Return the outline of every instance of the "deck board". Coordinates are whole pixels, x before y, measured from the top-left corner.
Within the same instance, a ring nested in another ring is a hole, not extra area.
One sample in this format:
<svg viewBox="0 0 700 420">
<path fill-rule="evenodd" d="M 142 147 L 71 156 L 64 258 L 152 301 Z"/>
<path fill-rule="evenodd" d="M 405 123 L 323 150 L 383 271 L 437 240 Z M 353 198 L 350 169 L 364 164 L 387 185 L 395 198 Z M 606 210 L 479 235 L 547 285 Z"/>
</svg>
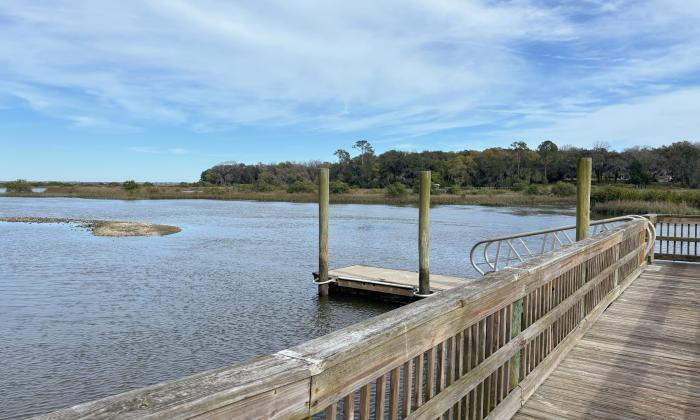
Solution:
<svg viewBox="0 0 700 420">
<path fill-rule="evenodd" d="M 414 298 L 414 291 L 417 290 L 419 284 L 418 273 L 409 271 L 358 265 L 329 270 L 329 278 L 336 279 L 331 288 L 335 292 L 360 292 L 364 294 L 373 294 L 378 296 Z M 430 273 L 430 287 L 432 292 L 439 292 L 463 285 L 472 279 Z"/>
<path fill-rule="evenodd" d="M 658 418 L 700 419 L 700 264 L 669 263 L 663 262 L 649 267 L 608 309 L 537 390 L 513 418 L 524 419 Z"/>
</svg>

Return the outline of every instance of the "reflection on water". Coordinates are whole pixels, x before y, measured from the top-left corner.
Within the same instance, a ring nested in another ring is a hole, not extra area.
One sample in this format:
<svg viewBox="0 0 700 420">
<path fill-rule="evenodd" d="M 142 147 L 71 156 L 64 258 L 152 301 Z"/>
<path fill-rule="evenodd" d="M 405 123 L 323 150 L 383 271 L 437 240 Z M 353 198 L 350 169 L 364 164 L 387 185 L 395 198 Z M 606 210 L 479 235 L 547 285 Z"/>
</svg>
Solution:
<svg viewBox="0 0 700 420">
<path fill-rule="evenodd" d="M 42 193 L 46 191 L 46 188 L 42 187 L 33 187 L 32 190 L 33 193 Z M 3 194 L 7 192 L 7 189 L 4 187 L 0 187 L 0 194 Z"/>
<path fill-rule="evenodd" d="M 0 197 L 0 216 L 61 217 L 141 221 L 181 226 L 183 232 L 165 237 L 135 238 L 94 237 L 81 228 L 68 225 L 0 223 L 0 361 L 0 418 L 27 416 L 237 362 L 258 355 L 271 353 L 390 310 L 394 305 L 349 298 L 319 299 L 310 278 L 317 262 L 317 207 L 311 204 L 186 200 L 128 201 Z M 362 264 L 412 270 L 417 266 L 417 209 L 411 207 L 332 205 L 330 213 L 330 266 Z M 483 238 L 572 223 L 571 213 L 472 206 L 444 206 L 431 209 L 431 270 L 436 273 L 463 276 L 475 275 L 466 258 L 472 243 Z"/>
</svg>

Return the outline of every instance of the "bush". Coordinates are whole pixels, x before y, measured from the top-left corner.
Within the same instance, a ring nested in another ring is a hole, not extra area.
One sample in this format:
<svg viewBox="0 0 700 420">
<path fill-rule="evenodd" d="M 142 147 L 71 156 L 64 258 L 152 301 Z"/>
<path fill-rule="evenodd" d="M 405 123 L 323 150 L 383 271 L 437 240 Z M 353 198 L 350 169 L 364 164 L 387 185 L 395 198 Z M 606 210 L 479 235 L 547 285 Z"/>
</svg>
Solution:
<svg viewBox="0 0 700 420">
<path fill-rule="evenodd" d="M 552 186 L 551 190 L 554 195 L 561 197 L 572 196 L 576 194 L 576 187 L 569 183 L 559 182 Z"/>
<path fill-rule="evenodd" d="M 316 191 L 316 185 L 310 181 L 306 180 L 302 181 L 296 181 L 292 184 L 288 185 L 287 190 L 288 193 L 312 193 Z"/>
<path fill-rule="evenodd" d="M 123 188 L 128 191 L 134 191 L 140 188 L 139 184 L 135 181 L 133 180 L 126 180 L 122 185 Z"/>
<path fill-rule="evenodd" d="M 527 195 L 539 195 L 541 194 L 541 190 L 539 186 L 534 184 L 531 184 L 525 189 L 524 193 Z"/>
<path fill-rule="evenodd" d="M 453 185 L 453 186 L 448 187 L 447 192 L 448 194 L 457 195 L 461 194 L 462 193 L 462 189 L 457 185 Z"/>
<path fill-rule="evenodd" d="M 392 197 L 400 197 L 405 196 L 408 192 L 405 186 L 401 183 L 396 182 L 391 184 L 386 187 L 386 192 L 387 196 Z"/>
<path fill-rule="evenodd" d="M 331 193 L 336 194 L 342 194 L 347 193 L 351 190 L 350 189 L 349 185 L 342 181 L 335 180 L 337 181 L 334 181 L 330 182 L 329 188 Z"/>
<path fill-rule="evenodd" d="M 514 183 L 512 187 L 513 191 L 521 192 L 526 190 L 530 184 L 527 182 L 523 181 L 519 181 L 519 182 Z"/>
<path fill-rule="evenodd" d="M 276 186 L 267 182 L 263 180 L 257 180 L 253 186 L 253 190 L 257 192 L 270 192 L 275 190 Z"/>
<path fill-rule="evenodd" d="M 5 186 L 7 192 L 12 192 L 23 193 L 32 192 L 32 185 L 27 181 L 22 179 L 18 179 L 18 180 L 11 182 L 6 183 Z"/>
</svg>

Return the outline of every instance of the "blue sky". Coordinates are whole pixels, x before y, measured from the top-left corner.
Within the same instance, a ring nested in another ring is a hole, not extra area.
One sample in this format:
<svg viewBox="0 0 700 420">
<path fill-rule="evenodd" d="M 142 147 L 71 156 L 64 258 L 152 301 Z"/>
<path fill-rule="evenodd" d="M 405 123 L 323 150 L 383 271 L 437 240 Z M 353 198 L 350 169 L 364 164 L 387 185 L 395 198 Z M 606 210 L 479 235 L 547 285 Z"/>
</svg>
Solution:
<svg viewBox="0 0 700 420">
<path fill-rule="evenodd" d="M 522 139 L 532 147 L 548 138 L 560 145 L 590 146 L 603 141 L 618 149 L 639 145 L 659 145 L 681 140 L 700 141 L 700 0 L 479 1 L 475 0 L 371 1 L 186 1 L 176 0 L 128 1 L 4 1 L 0 1 L 0 179 L 196 181 L 201 171 L 221 161 L 264 162 L 287 160 L 331 160 L 337 147 L 350 148 L 356 139 L 368 139 L 378 150 L 456 150 L 503 146 Z"/>
</svg>

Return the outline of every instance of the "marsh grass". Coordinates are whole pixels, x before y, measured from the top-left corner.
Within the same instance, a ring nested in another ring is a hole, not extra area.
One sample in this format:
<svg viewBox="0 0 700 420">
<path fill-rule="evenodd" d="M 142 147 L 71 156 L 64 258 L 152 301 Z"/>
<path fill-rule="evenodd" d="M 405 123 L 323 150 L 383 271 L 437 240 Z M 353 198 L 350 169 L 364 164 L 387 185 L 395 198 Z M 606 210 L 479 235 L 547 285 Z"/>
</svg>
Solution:
<svg viewBox="0 0 700 420">
<path fill-rule="evenodd" d="M 187 185 L 143 185 L 138 189 L 127 191 L 120 185 L 75 185 L 60 184 L 48 186 L 44 193 L 7 193 L 6 196 L 61 197 L 134 200 L 147 199 L 194 199 L 276 201 L 309 203 L 318 201 L 316 193 L 309 187 L 292 191 L 278 187 L 261 191 L 254 185 L 217 186 Z M 617 186 L 594 187 L 592 195 L 592 211 L 601 215 L 617 215 L 635 213 L 667 213 L 700 214 L 700 190 L 661 188 L 641 189 Z M 526 206 L 552 206 L 571 207 L 575 205 L 575 195 L 558 195 L 555 186 L 539 186 L 530 190 L 518 191 L 502 189 L 487 189 L 467 188 L 433 192 L 431 200 L 434 205 L 451 205 Z M 337 188 L 330 198 L 332 203 L 345 204 L 366 204 L 417 205 L 419 194 L 407 188 L 403 194 L 389 194 L 387 189 L 353 189 Z"/>
<path fill-rule="evenodd" d="M 595 203 L 593 210 L 594 212 L 601 215 L 606 215 L 643 214 L 649 213 L 660 214 L 680 214 L 689 215 L 700 214 L 700 209 L 690 206 L 685 203 L 676 203 L 664 201 L 621 200 L 615 200 L 602 203 Z"/>
</svg>

